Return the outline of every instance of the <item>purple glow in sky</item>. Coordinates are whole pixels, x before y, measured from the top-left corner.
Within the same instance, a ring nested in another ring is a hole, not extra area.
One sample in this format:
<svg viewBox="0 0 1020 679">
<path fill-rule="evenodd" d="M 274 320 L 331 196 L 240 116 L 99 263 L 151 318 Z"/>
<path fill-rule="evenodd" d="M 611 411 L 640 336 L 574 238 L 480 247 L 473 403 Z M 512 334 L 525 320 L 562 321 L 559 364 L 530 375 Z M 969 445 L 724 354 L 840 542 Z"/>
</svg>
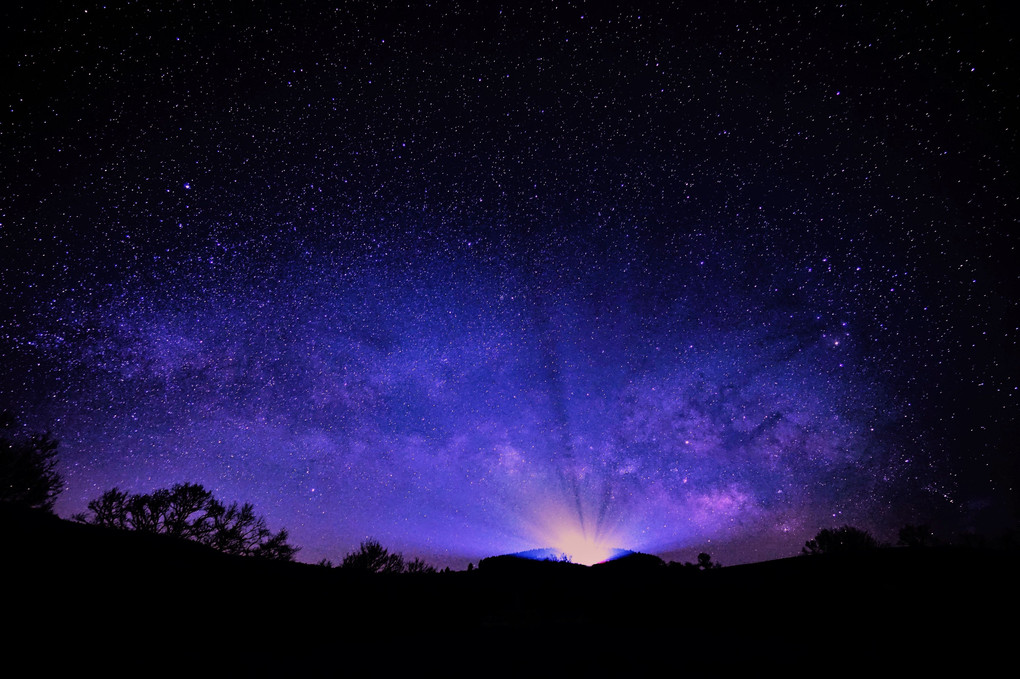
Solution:
<svg viewBox="0 0 1020 679">
<path fill-rule="evenodd" d="M 0 403 L 29 428 L 50 429 L 61 439 L 61 471 L 69 484 L 56 509 L 66 517 L 113 485 L 137 493 L 186 481 L 201 483 L 225 500 L 251 501 L 274 529 L 287 527 L 303 561 L 337 560 L 366 537 L 440 565 L 540 547 L 584 543 L 686 557 L 706 549 L 725 563 L 791 555 L 820 528 L 852 523 L 887 539 L 904 523 L 933 521 L 944 530 L 993 529 L 1011 522 L 1016 385 L 1014 299 L 1016 180 L 1006 167 L 1016 141 L 1008 126 L 1004 23 L 990 11 L 774 8 L 769 2 L 684 4 L 682 10 L 519 10 L 486 5 L 410 9 L 362 4 L 261 7 L 229 3 L 188 8 L 178 3 L 11 9 L 3 28 L 4 106 L 0 210 L 3 306 L 0 312 Z"/>
</svg>

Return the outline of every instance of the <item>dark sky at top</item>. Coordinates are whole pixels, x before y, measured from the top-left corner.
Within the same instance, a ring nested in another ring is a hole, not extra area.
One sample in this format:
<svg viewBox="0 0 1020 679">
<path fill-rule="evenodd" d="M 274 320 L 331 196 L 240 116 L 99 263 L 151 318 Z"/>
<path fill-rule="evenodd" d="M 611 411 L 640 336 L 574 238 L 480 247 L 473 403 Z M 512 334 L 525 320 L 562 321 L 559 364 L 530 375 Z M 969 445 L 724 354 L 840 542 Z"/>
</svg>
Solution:
<svg viewBox="0 0 1020 679">
<path fill-rule="evenodd" d="M 1001 3 L 677 2 L 611 9 L 580 3 L 542 3 L 539 10 L 494 3 L 214 2 L 5 2 L 0 29 L 0 402 L 28 430 L 50 430 L 61 439 L 61 470 L 68 484 L 56 510 L 66 517 L 112 486 L 139 492 L 194 480 L 226 500 L 252 501 L 273 528 L 288 527 L 305 561 L 340 557 L 366 537 L 440 564 L 587 538 L 669 557 L 706 549 L 726 564 L 792 554 L 820 528 L 854 523 L 889 541 L 903 523 L 932 521 L 940 531 L 999 531 L 1015 524 L 1017 365 L 1016 42 Z"/>
</svg>

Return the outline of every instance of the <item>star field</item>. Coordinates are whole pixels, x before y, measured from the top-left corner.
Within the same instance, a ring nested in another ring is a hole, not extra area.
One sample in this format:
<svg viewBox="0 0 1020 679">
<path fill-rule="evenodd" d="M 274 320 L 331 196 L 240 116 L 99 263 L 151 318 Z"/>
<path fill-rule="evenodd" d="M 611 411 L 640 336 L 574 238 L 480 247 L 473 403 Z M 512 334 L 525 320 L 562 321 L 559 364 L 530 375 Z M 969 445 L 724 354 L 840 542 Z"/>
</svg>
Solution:
<svg viewBox="0 0 1020 679">
<path fill-rule="evenodd" d="M 889 540 L 904 523 L 932 522 L 942 531 L 996 531 L 1015 523 L 1016 315 L 1016 45 L 998 4 L 917 3 L 901 8 L 752 2 L 651 4 L 612 10 L 577 2 L 527 9 L 483 3 L 62 3 L 21 3 L 3 12 L 0 136 L 0 404 L 29 429 L 54 431 L 67 486 L 56 511 L 66 517 L 113 485 L 136 493 L 185 481 L 201 483 L 226 500 L 252 501 L 273 528 L 287 527 L 305 562 L 341 556 L 367 537 L 441 565 L 538 547 L 568 523 L 630 548 L 672 556 L 708 549 L 726 564 L 792 554 L 821 528 L 851 523 Z"/>
</svg>

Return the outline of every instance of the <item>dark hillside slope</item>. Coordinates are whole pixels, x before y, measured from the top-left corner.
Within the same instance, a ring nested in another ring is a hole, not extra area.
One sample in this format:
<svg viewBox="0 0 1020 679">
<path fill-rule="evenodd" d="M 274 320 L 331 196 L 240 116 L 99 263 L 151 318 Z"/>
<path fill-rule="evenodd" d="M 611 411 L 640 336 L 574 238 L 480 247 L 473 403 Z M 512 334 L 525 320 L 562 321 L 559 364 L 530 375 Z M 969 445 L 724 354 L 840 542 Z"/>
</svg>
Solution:
<svg viewBox="0 0 1020 679">
<path fill-rule="evenodd" d="M 220 655 L 242 648 L 254 653 L 247 660 L 299 657 L 314 662 L 383 642 L 441 647 L 453 638 L 477 650 L 506 644 L 523 637 L 537 648 L 576 638 L 609 652 L 665 654 L 678 643 L 705 652 L 777 653 L 779 648 L 820 652 L 834 644 L 853 645 L 859 653 L 900 652 L 911 645 L 932 652 L 998 657 L 1011 649 L 1015 639 L 1017 553 L 1008 551 L 963 549 L 887 549 L 840 557 L 803 557 L 704 571 L 666 567 L 655 559 L 634 559 L 627 568 L 581 567 L 570 564 L 530 561 L 525 569 L 508 567 L 503 556 L 471 572 L 359 577 L 343 571 L 298 563 L 261 561 L 222 554 L 194 543 L 73 523 L 41 513 L 0 512 L 7 583 L 6 617 L 19 621 L 10 648 L 36 650 L 56 645 L 80 657 L 120 654 L 141 658 L 172 647 L 176 658 L 198 657 L 212 648 Z"/>
</svg>

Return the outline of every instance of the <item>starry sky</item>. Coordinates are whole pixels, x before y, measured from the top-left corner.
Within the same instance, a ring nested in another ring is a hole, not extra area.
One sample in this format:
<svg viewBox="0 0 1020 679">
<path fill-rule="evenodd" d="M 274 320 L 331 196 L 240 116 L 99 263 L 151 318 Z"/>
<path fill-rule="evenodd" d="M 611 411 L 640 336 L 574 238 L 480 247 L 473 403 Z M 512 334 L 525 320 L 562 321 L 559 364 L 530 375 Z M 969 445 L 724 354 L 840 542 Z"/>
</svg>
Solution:
<svg viewBox="0 0 1020 679">
<path fill-rule="evenodd" d="M 725 564 L 791 555 L 821 528 L 855 524 L 890 542 L 905 523 L 931 522 L 940 535 L 1015 527 L 1017 355 L 1016 43 L 1000 2 L 792 3 L 780 2 L 562 3 L 176 2 L 11 2 L 0 11 L 0 408 L 12 411 L 26 431 L 51 430 L 60 440 L 60 468 L 67 486 L 55 509 L 67 517 L 112 486 L 138 493 L 191 480 L 225 500 L 251 501 L 273 529 L 287 527 L 303 561 L 337 560 L 369 536 L 406 555 L 458 567 L 485 556 L 547 546 L 579 532 L 606 544 L 681 559 L 705 549 Z"/>
</svg>

